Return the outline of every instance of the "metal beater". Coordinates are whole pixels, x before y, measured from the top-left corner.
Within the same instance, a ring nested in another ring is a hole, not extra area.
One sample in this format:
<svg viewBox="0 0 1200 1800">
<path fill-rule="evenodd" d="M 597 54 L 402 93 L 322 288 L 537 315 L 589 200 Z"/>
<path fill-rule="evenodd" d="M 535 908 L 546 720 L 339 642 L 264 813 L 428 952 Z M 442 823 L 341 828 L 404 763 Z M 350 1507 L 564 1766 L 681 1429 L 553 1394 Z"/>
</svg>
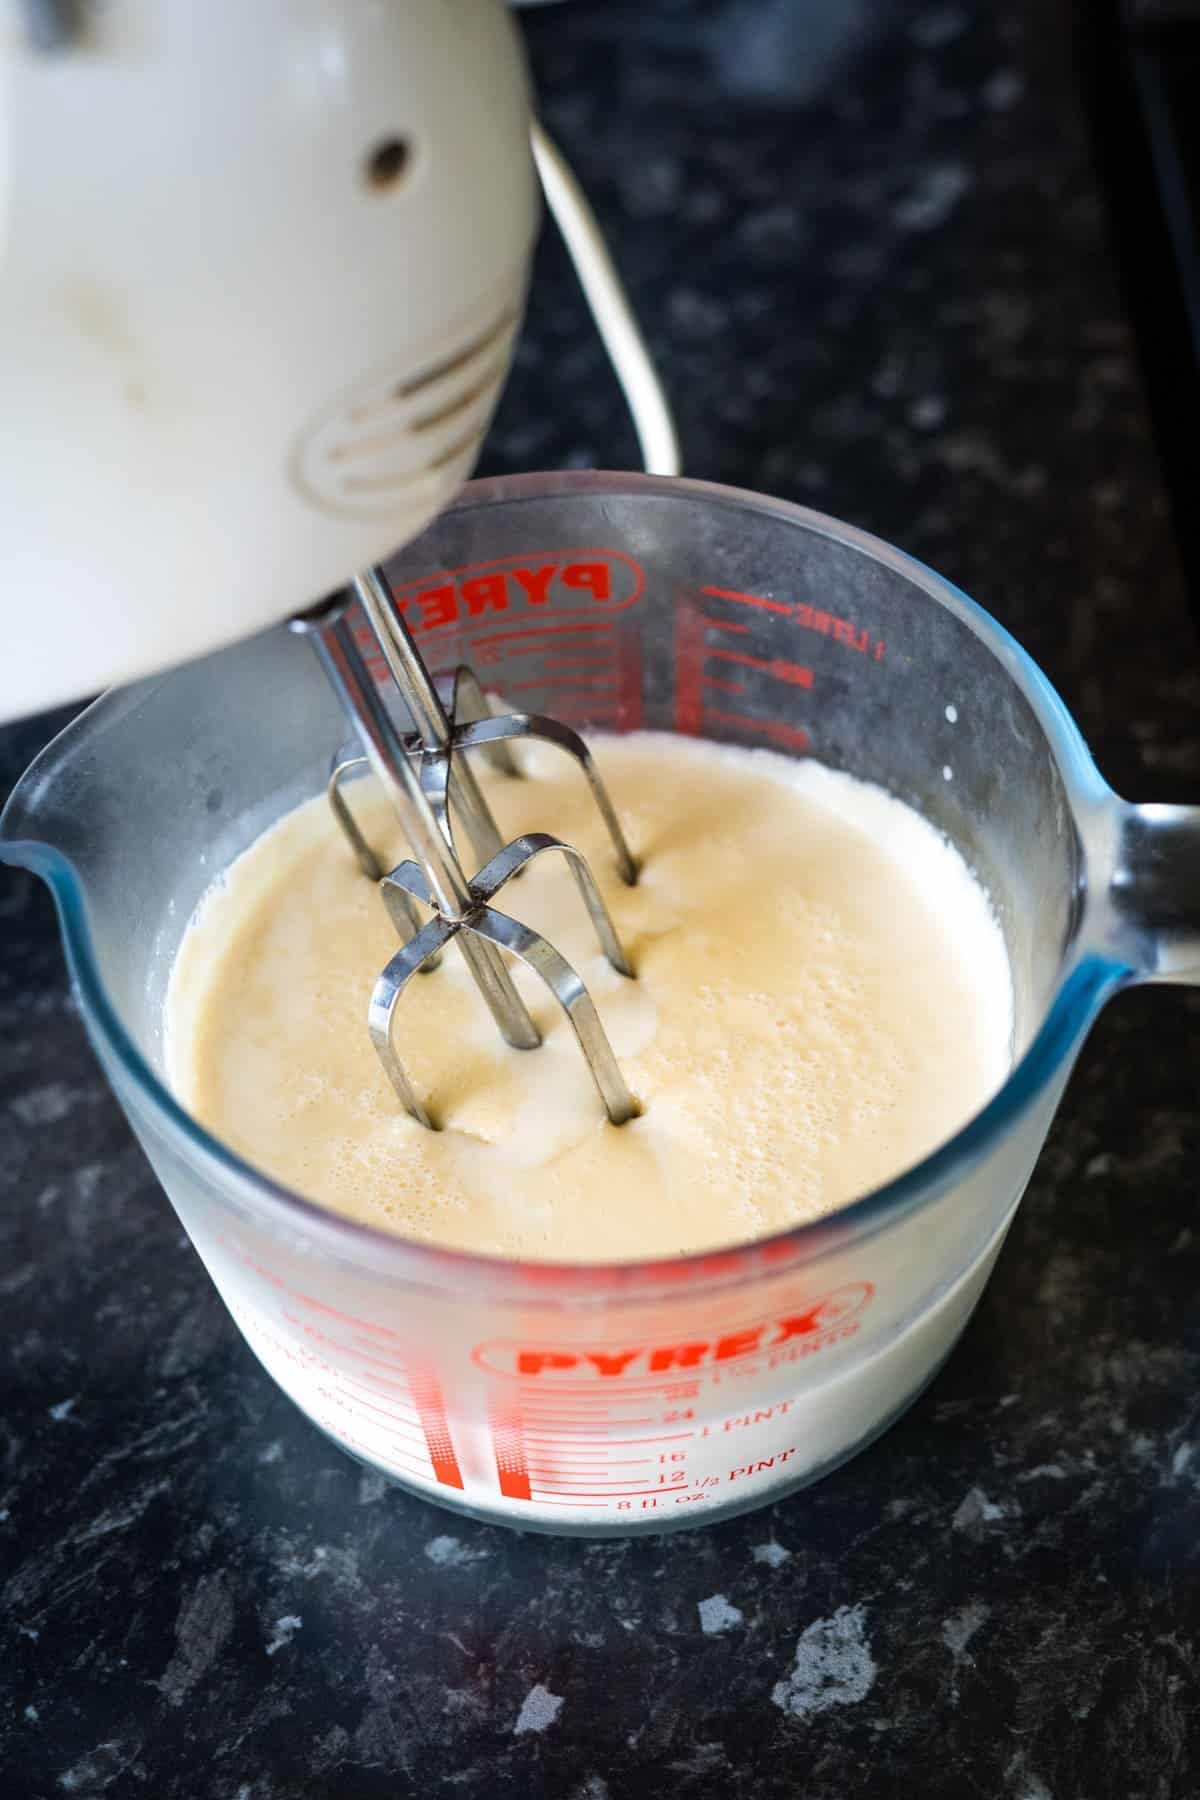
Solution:
<svg viewBox="0 0 1200 1800">
<path fill-rule="evenodd" d="M 518 773 L 507 745 L 521 738 L 548 741 L 579 762 L 605 824 L 623 881 L 634 885 L 638 869 L 585 741 L 570 728 L 547 716 L 512 713 L 492 717 L 474 671 L 458 667 L 449 692 L 449 712 L 395 603 L 384 572 L 377 568 L 355 578 L 353 588 L 292 621 L 292 628 L 309 637 L 366 756 L 336 758 L 327 789 L 331 806 L 363 872 L 380 886 L 381 896 L 404 943 L 374 984 L 367 1023 L 376 1051 L 402 1104 L 417 1121 L 434 1130 L 435 1122 L 414 1091 L 394 1041 L 398 1004 L 411 977 L 434 968 L 446 945 L 456 942 L 504 1040 L 515 1048 L 536 1049 L 542 1038 L 507 969 L 502 951 L 521 960 L 543 979 L 567 1016 L 611 1122 L 620 1126 L 638 1113 L 590 994 L 578 973 L 543 935 L 493 907 L 496 895 L 534 859 L 552 850 L 566 858 L 606 958 L 621 975 L 634 975 L 588 862 L 576 848 L 547 833 L 527 833 L 505 844 L 464 753 L 484 749 L 511 774 Z M 369 763 L 394 807 L 416 856 L 386 872 L 355 820 L 343 791 L 346 779 Z M 359 647 L 348 615 L 356 598 L 416 729 L 406 736 L 398 732 Z M 455 849 L 452 810 L 460 822 L 480 866 L 468 880 Z M 414 902 L 433 910 L 424 924 Z"/>
</svg>

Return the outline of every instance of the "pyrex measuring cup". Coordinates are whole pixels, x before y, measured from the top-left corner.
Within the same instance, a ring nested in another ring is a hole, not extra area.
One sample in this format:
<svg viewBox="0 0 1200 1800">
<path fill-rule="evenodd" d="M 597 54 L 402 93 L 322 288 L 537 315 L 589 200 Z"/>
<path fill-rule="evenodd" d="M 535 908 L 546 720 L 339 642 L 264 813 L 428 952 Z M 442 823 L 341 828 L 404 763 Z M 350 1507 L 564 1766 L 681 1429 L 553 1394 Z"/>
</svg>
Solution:
<svg viewBox="0 0 1200 1800">
<path fill-rule="evenodd" d="M 265 1178 L 200 1129 L 163 1086 L 163 996 L 181 934 L 210 880 L 277 815 L 322 786 L 343 725 L 309 649 L 283 629 L 101 700 L 52 744 L 21 781 L 0 823 L 0 856 L 35 869 L 53 888 L 84 1017 L 101 1061 L 154 1167 L 245 1337 L 281 1387 L 341 1446 L 415 1491 L 481 1517 L 552 1531 L 610 1534 L 680 1527 L 765 1502 L 820 1475 L 877 1435 L 928 1382 L 964 1325 L 990 1271 L 1085 1033 L 1104 999 L 1129 981 L 1200 978 L 1200 809 L 1128 806 L 1104 785 L 1063 705 L 1016 643 L 954 588 L 892 548 L 804 509 L 696 482 L 573 473 L 479 483 L 390 569 L 399 602 L 435 668 L 466 660 L 510 703 L 617 732 L 647 726 L 815 756 L 879 783 L 921 810 L 958 845 L 993 895 L 1012 963 L 1016 1013 L 1013 1074 L 985 1110 L 920 1165 L 826 1220 L 728 1252 L 616 1267 L 515 1264 L 433 1249 L 339 1219 Z"/>
</svg>

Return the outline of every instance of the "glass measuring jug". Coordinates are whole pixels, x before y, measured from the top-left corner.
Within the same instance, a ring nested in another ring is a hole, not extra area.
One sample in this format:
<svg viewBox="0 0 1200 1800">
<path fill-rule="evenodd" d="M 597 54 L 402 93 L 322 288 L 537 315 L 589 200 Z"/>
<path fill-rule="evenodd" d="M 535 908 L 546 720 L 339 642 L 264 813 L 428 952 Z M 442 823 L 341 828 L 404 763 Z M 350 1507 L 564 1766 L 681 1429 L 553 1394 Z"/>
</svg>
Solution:
<svg viewBox="0 0 1200 1800">
<path fill-rule="evenodd" d="M 1016 643 L 950 585 L 889 546 L 804 509 L 705 484 L 628 475 L 564 474 L 480 483 L 389 567 L 397 598 L 434 668 L 469 661 L 506 702 L 607 731 L 652 727 L 814 756 L 879 783 L 927 815 L 962 851 L 992 895 L 1012 963 L 1016 1017 L 1013 1073 L 986 1109 L 920 1165 L 826 1220 L 726 1252 L 612 1267 L 506 1263 L 427 1247 L 339 1219 L 265 1178 L 204 1132 L 163 1085 L 163 998 L 179 939 L 209 882 L 276 816 L 322 788 L 344 727 L 314 659 L 284 628 L 99 701 L 48 748 L 22 779 L 0 822 L 0 857 L 35 869 L 53 889 L 84 1019 L 104 1068 L 181 1219 L 250 1346 L 305 1413 L 344 1448 L 411 1489 L 471 1514 L 528 1528 L 598 1534 L 667 1530 L 761 1504 L 816 1478 L 876 1436 L 928 1383 L 971 1314 L 1032 1169 L 1074 1058 L 1100 1005 L 1130 981 L 1200 979 L 1200 809 L 1127 805 L 1103 783 L 1062 703 Z"/>
</svg>

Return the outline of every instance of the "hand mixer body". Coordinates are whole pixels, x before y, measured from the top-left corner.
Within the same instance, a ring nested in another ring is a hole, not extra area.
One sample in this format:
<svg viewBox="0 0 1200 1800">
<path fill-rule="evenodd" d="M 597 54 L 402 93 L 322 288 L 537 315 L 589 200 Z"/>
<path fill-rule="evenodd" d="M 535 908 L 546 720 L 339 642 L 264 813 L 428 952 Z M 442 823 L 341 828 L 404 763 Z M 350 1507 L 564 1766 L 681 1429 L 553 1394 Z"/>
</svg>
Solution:
<svg viewBox="0 0 1200 1800">
<path fill-rule="evenodd" d="M 57 36 L 32 30 L 46 8 L 0 15 L 0 384 L 6 418 L 0 537 L 6 655 L 0 662 L 0 718 L 17 715 L 195 655 L 282 619 L 409 540 L 441 510 L 470 471 L 502 385 L 521 313 L 538 213 L 527 82 L 517 37 L 500 0 L 254 0 L 112 0 Z"/>
</svg>

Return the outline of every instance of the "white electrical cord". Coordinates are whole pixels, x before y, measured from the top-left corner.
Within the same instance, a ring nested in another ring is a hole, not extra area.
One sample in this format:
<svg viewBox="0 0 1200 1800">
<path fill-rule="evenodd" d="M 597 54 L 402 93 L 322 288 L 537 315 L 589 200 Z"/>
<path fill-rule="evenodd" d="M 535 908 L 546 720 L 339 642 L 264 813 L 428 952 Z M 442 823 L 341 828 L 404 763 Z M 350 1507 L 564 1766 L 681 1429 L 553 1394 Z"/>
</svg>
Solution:
<svg viewBox="0 0 1200 1800">
<path fill-rule="evenodd" d="M 605 349 L 626 399 L 638 437 L 647 473 L 677 476 L 681 471 L 680 449 L 670 407 L 595 216 L 568 163 L 537 121 L 531 127 L 533 153 L 547 204 L 561 234 Z"/>
</svg>

